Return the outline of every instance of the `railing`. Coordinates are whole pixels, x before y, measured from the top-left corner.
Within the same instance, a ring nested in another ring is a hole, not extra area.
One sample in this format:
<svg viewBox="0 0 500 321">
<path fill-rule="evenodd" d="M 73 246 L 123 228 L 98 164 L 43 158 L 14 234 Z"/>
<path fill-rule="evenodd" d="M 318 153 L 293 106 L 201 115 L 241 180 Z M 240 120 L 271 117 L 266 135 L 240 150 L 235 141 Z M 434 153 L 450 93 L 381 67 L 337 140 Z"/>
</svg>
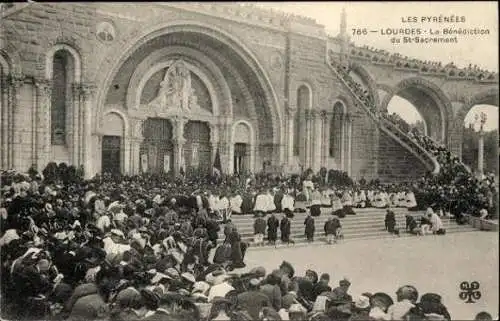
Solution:
<svg viewBox="0 0 500 321">
<path fill-rule="evenodd" d="M 354 84 L 356 82 L 349 76 L 347 72 L 342 70 L 343 66 L 336 65 L 334 61 L 328 61 L 328 64 L 333 71 L 348 89 L 355 98 L 361 108 L 378 124 L 380 128 L 390 136 L 400 142 L 405 148 L 409 150 L 430 169 L 435 174 L 439 173 L 440 167 L 439 163 L 435 157 L 419 144 L 413 140 L 395 125 L 390 121 L 381 117 L 369 107 L 365 101 L 370 101 L 370 96 L 363 97 L 358 94 L 354 88 L 349 84 L 347 80 Z"/>
</svg>

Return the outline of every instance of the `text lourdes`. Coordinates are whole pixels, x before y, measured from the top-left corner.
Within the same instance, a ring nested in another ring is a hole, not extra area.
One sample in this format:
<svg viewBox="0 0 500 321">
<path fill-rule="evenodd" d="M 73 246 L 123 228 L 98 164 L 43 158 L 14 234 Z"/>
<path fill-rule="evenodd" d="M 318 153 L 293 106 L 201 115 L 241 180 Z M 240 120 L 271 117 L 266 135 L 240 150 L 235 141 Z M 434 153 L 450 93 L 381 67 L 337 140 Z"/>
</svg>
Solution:
<svg viewBox="0 0 500 321">
<path fill-rule="evenodd" d="M 401 17 L 401 21 L 404 23 L 419 23 L 417 22 L 424 23 L 465 23 L 466 21 L 466 17 L 464 16 L 458 16 L 454 15 L 448 16 L 441 15 L 437 16 L 421 16 L 419 17 L 415 16 L 411 16 Z"/>
</svg>

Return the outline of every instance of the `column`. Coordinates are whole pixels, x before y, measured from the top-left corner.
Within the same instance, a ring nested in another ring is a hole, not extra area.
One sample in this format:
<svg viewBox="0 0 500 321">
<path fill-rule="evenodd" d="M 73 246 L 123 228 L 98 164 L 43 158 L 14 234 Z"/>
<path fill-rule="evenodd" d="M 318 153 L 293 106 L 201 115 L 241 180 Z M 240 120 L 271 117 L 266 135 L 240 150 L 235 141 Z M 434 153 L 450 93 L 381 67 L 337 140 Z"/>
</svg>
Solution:
<svg viewBox="0 0 500 321">
<path fill-rule="evenodd" d="M 11 77 L 10 81 L 11 83 L 11 93 L 9 96 L 9 104 L 11 107 L 9 110 L 9 119 L 8 121 L 10 125 L 9 136 L 9 141 L 10 149 L 9 147 L 10 161 L 10 167 L 15 168 L 16 166 L 16 143 L 20 141 L 20 129 L 16 125 L 16 114 L 20 112 L 19 108 L 19 98 L 20 89 L 24 83 L 24 78 L 21 76 L 17 76 L 15 77 Z"/>
<path fill-rule="evenodd" d="M 79 113 L 83 112 L 83 108 L 80 108 L 81 88 L 81 84 L 74 83 L 72 86 L 72 100 L 71 98 L 72 106 L 71 111 L 72 115 L 71 130 L 71 156 L 72 164 L 77 167 L 82 163 L 83 158 L 81 158 L 83 151 L 80 147 L 80 142 L 83 136 L 80 130 L 80 125 L 82 121 L 83 124 L 83 116 Z"/>
<path fill-rule="evenodd" d="M 331 114 L 326 111 L 322 111 L 320 115 L 321 115 L 322 125 L 323 126 L 322 137 L 323 144 L 322 151 L 322 157 L 321 166 L 327 168 L 328 170 L 328 163 L 330 144 L 330 132 Z"/>
<path fill-rule="evenodd" d="M 294 164 L 295 163 L 293 159 L 294 157 L 294 150 L 295 140 L 299 138 L 298 137 L 294 137 L 295 133 L 294 127 L 296 112 L 297 114 L 297 109 L 288 108 L 287 110 L 288 114 L 288 135 L 289 139 L 288 144 L 288 165 L 290 166 Z"/>
<path fill-rule="evenodd" d="M 322 118 L 319 112 L 315 111 L 313 115 L 313 120 L 312 122 L 314 126 L 314 130 L 313 151 L 313 170 L 316 172 L 320 170 L 322 157 L 322 152 L 323 122 Z"/>
<path fill-rule="evenodd" d="M 172 121 L 174 129 L 174 137 L 173 141 L 174 153 L 174 165 L 173 163 L 174 171 L 174 176 L 178 176 L 180 172 L 180 169 L 183 165 L 183 148 L 186 141 L 184 137 L 184 127 L 188 120 L 183 118 L 177 117 L 173 117 Z M 186 171 L 186 168 L 183 170 Z"/>
<path fill-rule="evenodd" d="M 347 170 L 346 170 L 349 176 L 353 175 L 352 174 L 352 168 L 351 170 L 352 164 L 352 129 L 353 121 L 352 116 L 349 116 L 347 120 L 347 128 L 348 126 L 347 135 L 347 140 L 348 138 L 347 146 L 347 150 L 346 154 L 347 158 Z"/>
<path fill-rule="evenodd" d="M 233 166 L 234 147 L 232 135 L 232 119 L 227 118 L 222 121 L 221 127 L 222 133 L 222 138 L 219 142 L 221 157 L 221 163 L 222 169 L 224 173 L 233 173 L 234 165 Z"/>
<path fill-rule="evenodd" d="M 35 82 L 37 93 L 36 116 L 36 122 L 37 140 L 36 144 L 37 152 L 37 168 L 40 172 L 44 169 L 50 160 L 51 148 L 51 133 L 52 135 L 51 127 L 51 103 L 53 86 L 51 81 L 45 80 L 39 80 Z"/>
<path fill-rule="evenodd" d="M 344 163 L 345 155 L 345 139 L 346 133 L 345 118 L 345 114 L 341 113 L 343 114 L 338 115 L 340 116 L 340 127 L 341 125 L 340 132 L 340 154 L 338 158 L 339 158 L 340 162 L 340 170 L 345 171 L 345 161 Z"/>
<path fill-rule="evenodd" d="M 93 154 L 92 147 L 92 132 L 91 128 L 92 122 L 92 111 L 93 101 L 95 97 L 95 93 L 96 89 L 95 85 L 88 83 L 86 84 L 81 84 L 80 88 L 81 88 L 80 94 L 81 94 L 81 109 L 83 109 L 81 116 L 82 117 L 81 132 L 82 142 L 81 146 L 83 163 L 84 167 L 85 178 L 91 178 L 94 174 L 94 164 L 92 154 Z"/>
<path fill-rule="evenodd" d="M 217 124 L 210 123 L 210 134 L 211 154 L 211 160 L 210 169 L 213 167 L 215 160 L 217 149 L 219 142 L 219 125 Z"/>
<path fill-rule="evenodd" d="M 481 127 L 481 129 L 479 133 L 478 152 L 478 173 L 480 178 L 484 177 L 483 176 L 484 166 L 484 132 Z"/>
<path fill-rule="evenodd" d="M 1 127 L 0 131 L 1 137 L 1 145 L 2 143 L 1 150 L 2 150 L 1 157 L 2 157 L 1 162 L 1 168 L 5 169 L 9 169 L 8 156 L 8 144 L 9 138 L 8 125 L 8 116 L 10 107 L 8 98 L 9 92 L 9 88 L 7 78 L 3 77 L 0 81 L 1 90 L 0 93 L 0 97 L 1 113 L 0 111 Z"/>
<path fill-rule="evenodd" d="M 305 110 L 304 113 L 305 114 L 304 121 L 305 132 L 304 145 L 304 156 L 305 154 L 304 161 L 304 170 L 307 170 L 310 166 L 311 162 L 310 160 L 311 156 L 310 151 L 310 125 L 311 111 L 309 110 Z"/>
<path fill-rule="evenodd" d="M 137 120 L 132 124 L 134 124 L 132 134 L 132 136 L 130 140 L 131 144 L 131 174 L 134 175 L 139 174 L 140 170 L 140 145 L 143 140 L 142 135 L 142 128 L 143 120 Z"/>
</svg>

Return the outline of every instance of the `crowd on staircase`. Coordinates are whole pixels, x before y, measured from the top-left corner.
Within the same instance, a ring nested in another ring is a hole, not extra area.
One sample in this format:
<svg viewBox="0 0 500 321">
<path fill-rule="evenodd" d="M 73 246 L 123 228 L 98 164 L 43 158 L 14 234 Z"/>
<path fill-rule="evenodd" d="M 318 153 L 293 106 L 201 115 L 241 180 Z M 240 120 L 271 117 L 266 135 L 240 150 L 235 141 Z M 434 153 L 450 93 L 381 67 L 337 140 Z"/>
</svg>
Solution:
<svg viewBox="0 0 500 321">
<path fill-rule="evenodd" d="M 373 95 L 349 75 L 349 67 L 335 62 L 335 57 L 329 56 L 332 66 L 351 90 L 373 115 L 387 119 L 403 133 L 433 156 L 439 164 L 439 172 L 436 176 L 428 175 L 417 184 L 426 191 L 433 195 L 440 207 L 451 209 L 458 214 L 467 208 L 477 216 L 481 210 L 488 210 L 487 216 L 496 218 L 497 206 L 494 201 L 498 198 L 498 191 L 493 174 L 483 177 L 475 177 L 467 167 L 442 144 L 437 142 L 415 129 L 410 127 L 402 118 L 396 115 L 378 111 Z"/>
</svg>

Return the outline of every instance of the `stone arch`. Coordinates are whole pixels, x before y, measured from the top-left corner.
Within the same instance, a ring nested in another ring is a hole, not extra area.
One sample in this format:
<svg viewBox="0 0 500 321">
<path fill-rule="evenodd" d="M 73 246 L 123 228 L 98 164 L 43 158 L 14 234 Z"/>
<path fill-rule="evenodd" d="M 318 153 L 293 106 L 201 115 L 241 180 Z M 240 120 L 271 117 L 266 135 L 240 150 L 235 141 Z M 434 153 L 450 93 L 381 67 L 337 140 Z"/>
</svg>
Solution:
<svg viewBox="0 0 500 321">
<path fill-rule="evenodd" d="M 498 109 L 499 103 L 499 96 L 497 88 L 490 88 L 479 93 L 468 99 L 464 99 L 463 105 L 458 112 L 455 118 L 453 123 L 453 127 L 449 133 L 450 137 L 450 147 L 457 156 L 462 159 L 463 146 L 464 124 L 465 119 L 468 113 L 474 106 L 484 104 L 496 106 Z"/>
<path fill-rule="evenodd" d="M 124 138 L 130 135 L 128 135 L 129 125 L 127 116 L 121 111 L 117 109 L 113 108 L 114 109 L 109 109 L 104 112 L 103 119 L 107 118 L 105 117 L 111 114 L 115 114 L 116 115 L 121 119 L 123 127 L 122 134 L 121 136 Z M 101 134 L 105 134 L 104 130 L 103 132 L 102 130 Z"/>
<path fill-rule="evenodd" d="M 173 53 L 185 55 L 201 62 L 213 75 L 215 81 L 224 79 L 221 71 L 206 55 L 196 50 L 180 46 L 170 46 L 166 48 L 154 51 L 139 64 L 133 74 L 130 80 L 129 87 L 127 90 L 127 108 L 133 108 L 138 106 L 140 101 L 141 83 L 144 87 L 143 79 L 148 78 L 144 76 L 157 67 L 151 67 L 151 64 L 156 63 L 156 66 L 160 65 L 156 61 Z M 202 70 L 184 59 L 187 64 L 192 70 L 196 74 L 202 79 L 210 94 L 214 109 L 213 113 L 217 116 L 221 113 L 218 109 L 221 104 L 227 104 L 227 109 L 222 110 L 224 114 L 232 115 L 232 105 L 230 89 L 225 81 L 218 81 L 216 84 L 222 88 L 222 98 L 218 99 L 217 90 Z M 225 102 L 220 100 L 228 100 Z"/>
<path fill-rule="evenodd" d="M 239 126 L 243 126 L 247 128 L 249 132 L 249 143 L 248 141 L 250 152 L 250 164 L 249 166 L 251 171 L 254 171 L 255 167 L 255 152 L 256 148 L 255 139 L 255 132 L 253 127 L 251 123 L 246 120 L 239 120 L 234 122 L 231 129 L 231 137 L 230 154 L 231 156 L 229 160 L 231 172 L 234 167 L 234 161 L 232 155 L 234 155 L 235 136 L 236 131 Z"/>
<path fill-rule="evenodd" d="M 475 95 L 471 98 L 464 102 L 464 104 L 457 114 L 455 122 L 455 125 L 462 125 L 468 113 L 473 107 L 477 105 L 486 104 L 495 106 L 499 107 L 499 94 L 497 88 L 490 88 L 479 93 Z"/>
<path fill-rule="evenodd" d="M 72 57 L 74 61 L 74 81 L 79 84 L 82 80 L 82 69 L 81 56 L 78 50 L 67 44 L 62 43 L 58 43 L 53 46 L 46 52 L 45 67 L 45 78 L 50 81 L 53 77 L 53 62 L 54 56 L 58 51 L 63 50 L 67 51 Z"/>
<path fill-rule="evenodd" d="M 153 39 L 160 36 L 171 33 L 184 32 L 192 32 L 201 34 L 212 38 L 230 47 L 242 59 L 255 75 L 264 92 L 265 100 L 272 116 L 272 122 L 273 144 L 279 147 L 279 162 L 282 162 L 284 155 L 284 137 L 279 133 L 283 123 L 283 118 L 279 106 L 279 100 L 270 80 L 269 76 L 252 51 L 237 38 L 225 31 L 211 24 L 190 20 L 179 20 L 154 25 L 148 28 L 144 28 L 141 32 L 135 33 L 129 39 L 124 41 L 125 45 L 116 47 L 121 53 L 115 63 L 108 67 L 105 65 L 110 61 L 105 59 L 99 69 L 104 71 L 96 97 L 97 105 L 95 118 L 99 119 L 105 100 L 106 95 L 116 74 L 127 58 L 134 52 L 144 44 Z"/>
<path fill-rule="evenodd" d="M 350 70 L 360 76 L 362 80 L 366 83 L 368 91 L 373 95 L 374 101 L 376 106 L 379 106 L 380 102 L 380 99 L 377 90 L 377 84 L 374 79 L 364 66 L 354 61 L 350 63 Z"/>
<path fill-rule="evenodd" d="M 9 68 L 9 72 L 17 75 L 21 75 L 22 73 L 22 67 L 21 58 L 19 52 L 15 46 L 9 41 L 5 41 L 5 46 L 1 49 L 0 50 L 0 55 L 5 61 L 8 64 Z"/>
<path fill-rule="evenodd" d="M 438 115 L 440 118 L 438 126 L 440 126 L 439 131 L 439 137 L 434 137 L 445 142 L 449 139 L 448 130 L 452 125 L 450 123 L 453 116 L 453 111 L 450 99 L 448 97 L 441 89 L 441 88 L 431 81 L 420 77 L 413 77 L 411 78 L 403 79 L 387 94 L 380 106 L 380 110 L 387 110 L 388 105 L 393 98 L 398 95 L 406 99 L 415 106 L 426 122 L 435 115 L 430 116 L 424 111 L 420 110 L 422 107 L 415 103 L 414 97 L 409 97 L 413 95 L 406 95 L 405 91 L 415 90 L 426 94 L 438 109 Z M 429 131 L 432 131 L 432 125 L 426 124 Z"/>
</svg>

